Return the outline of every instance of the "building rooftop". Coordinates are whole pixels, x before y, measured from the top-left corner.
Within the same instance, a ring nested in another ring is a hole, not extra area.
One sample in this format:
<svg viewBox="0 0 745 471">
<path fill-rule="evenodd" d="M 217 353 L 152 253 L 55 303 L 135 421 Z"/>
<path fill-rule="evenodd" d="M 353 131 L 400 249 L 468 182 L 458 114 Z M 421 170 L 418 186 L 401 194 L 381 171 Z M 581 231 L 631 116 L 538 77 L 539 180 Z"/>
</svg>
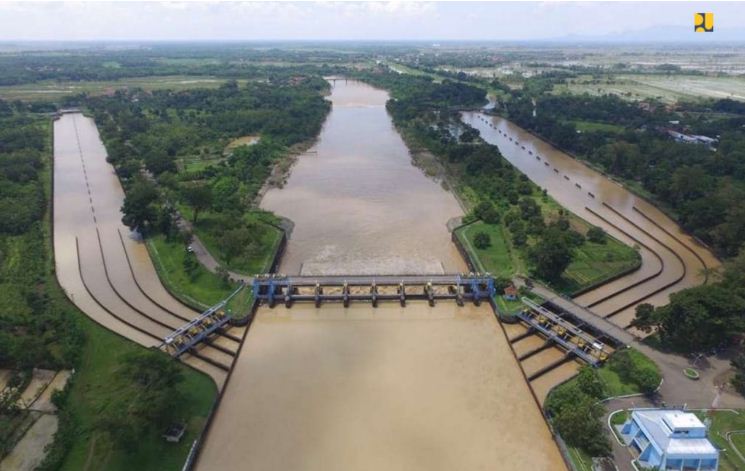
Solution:
<svg viewBox="0 0 745 471">
<path fill-rule="evenodd" d="M 704 428 L 704 425 L 696 415 L 692 413 L 680 411 L 667 411 L 663 416 L 663 420 L 673 429 L 681 429 Z"/>
<path fill-rule="evenodd" d="M 694 455 L 699 456 L 704 455 L 713 457 L 717 456 L 718 452 L 708 439 L 698 434 L 694 436 L 673 436 L 674 431 L 685 432 L 691 430 L 705 430 L 705 426 L 693 413 L 670 410 L 639 410 L 632 413 L 650 441 L 661 452 L 669 456 Z"/>
</svg>

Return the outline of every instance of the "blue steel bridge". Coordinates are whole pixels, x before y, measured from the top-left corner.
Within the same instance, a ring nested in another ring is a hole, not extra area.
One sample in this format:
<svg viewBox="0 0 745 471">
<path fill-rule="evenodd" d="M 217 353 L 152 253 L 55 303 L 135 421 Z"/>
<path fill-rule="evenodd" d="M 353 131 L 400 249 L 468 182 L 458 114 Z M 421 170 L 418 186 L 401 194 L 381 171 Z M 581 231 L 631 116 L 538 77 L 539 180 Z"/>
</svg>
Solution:
<svg viewBox="0 0 745 471">
<path fill-rule="evenodd" d="M 325 302 L 340 302 L 347 306 L 354 301 L 370 302 L 376 307 L 379 301 L 397 301 L 404 307 L 408 300 L 426 300 L 432 305 L 439 299 L 455 300 L 460 306 L 466 301 L 471 301 L 478 305 L 482 301 L 490 301 L 496 294 L 494 279 L 490 274 L 421 275 L 394 275 L 364 276 L 360 275 L 340 276 L 289 276 L 272 274 L 256 277 L 253 282 L 253 297 L 259 302 L 265 303 L 272 307 L 279 301 L 289 307 L 296 302 L 313 302 L 318 307 Z"/>
<path fill-rule="evenodd" d="M 494 306 L 494 299 L 497 295 L 494 278 L 490 274 L 469 273 L 464 274 L 412 275 L 374 275 L 290 276 L 278 274 L 256 275 L 251 284 L 254 307 L 263 304 L 273 307 L 278 303 L 290 307 L 295 303 L 314 303 L 317 308 L 326 303 L 342 303 L 347 306 L 354 302 L 365 302 L 377 306 L 379 302 L 398 302 L 403 307 L 410 300 L 426 301 L 433 306 L 437 300 L 451 300 L 462 306 L 465 302 L 472 302 L 477 305 L 484 301 Z M 578 358 L 595 367 L 607 358 L 608 352 L 605 345 L 597 341 L 595 337 L 553 312 L 527 298 L 522 298 L 524 308 L 515 317 L 530 328 L 526 335 L 538 333 L 546 339 L 546 345 L 556 345 L 566 351 L 566 359 Z M 161 347 L 175 357 L 191 351 L 201 342 L 209 342 L 209 338 L 231 321 L 232 314 L 227 307 L 230 300 L 248 286 L 242 285 L 227 298 L 209 309 L 165 338 Z"/>
</svg>

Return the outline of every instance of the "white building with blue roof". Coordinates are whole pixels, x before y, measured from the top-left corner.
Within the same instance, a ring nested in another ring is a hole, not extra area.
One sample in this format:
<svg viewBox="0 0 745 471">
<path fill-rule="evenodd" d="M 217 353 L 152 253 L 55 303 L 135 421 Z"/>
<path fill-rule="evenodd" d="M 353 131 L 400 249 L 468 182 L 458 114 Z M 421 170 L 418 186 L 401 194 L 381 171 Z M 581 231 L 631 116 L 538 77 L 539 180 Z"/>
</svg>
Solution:
<svg viewBox="0 0 745 471">
<path fill-rule="evenodd" d="M 719 459 L 719 452 L 706 437 L 706 427 L 694 413 L 677 410 L 644 409 L 633 411 L 630 417 L 619 429 L 625 443 L 639 454 L 637 461 L 642 467 L 664 470 L 699 471 L 714 471 L 718 469 Z"/>
</svg>

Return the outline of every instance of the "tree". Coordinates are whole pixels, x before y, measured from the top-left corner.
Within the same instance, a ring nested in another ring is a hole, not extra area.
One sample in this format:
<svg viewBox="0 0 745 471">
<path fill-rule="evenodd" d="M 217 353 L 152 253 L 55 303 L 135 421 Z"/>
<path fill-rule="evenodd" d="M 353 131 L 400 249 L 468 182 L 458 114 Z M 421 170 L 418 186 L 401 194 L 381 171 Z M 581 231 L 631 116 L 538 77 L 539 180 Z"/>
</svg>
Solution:
<svg viewBox="0 0 745 471">
<path fill-rule="evenodd" d="M 634 382 L 638 385 L 641 392 L 647 395 L 650 395 L 654 393 L 659 385 L 661 380 L 660 375 L 657 371 L 651 368 L 641 368 L 636 371 L 634 375 Z"/>
<path fill-rule="evenodd" d="M 184 270 L 189 277 L 191 281 L 194 281 L 198 272 L 199 263 L 196 258 L 193 254 L 187 253 L 183 260 L 183 266 Z"/>
<path fill-rule="evenodd" d="M 474 237 L 474 243 L 475 247 L 481 250 L 486 249 L 491 246 L 491 242 L 489 234 L 482 231 L 477 233 Z"/>
<path fill-rule="evenodd" d="M 198 219 L 198 215 L 201 210 L 205 210 L 211 207 L 213 197 L 211 188 L 208 184 L 200 183 L 199 184 L 189 185 L 182 190 L 182 196 L 184 200 L 192 209 L 193 213 L 192 221 L 195 225 Z"/>
<path fill-rule="evenodd" d="M 660 334 L 660 340 L 667 346 L 681 352 L 694 352 L 708 350 L 727 342 L 731 335 L 743 332 L 745 328 L 745 319 L 742 315 L 745 310 L 745 299 L 734 289 L 720 283 L 691 288 L 672 294 L 668 305 L 657 307 L 650 313 L 649 308 L 643 308 L 641 317 L 635 319 L 634 324 L 647 329 L 656 328 Z"/>
<path fill-rule="evenodd" d="M 610 444 L 604 430 L 604 424 L 600 419 L 603 414 L 603 407 L 596 403 L 595 399 L 586 395 L 580 395 L 573 404 L 563 407 L 559 413 L 555 416 L 554 421 L 557 429 L 568 445 L 580 447 L 587 451 L 592 456 L 606 456 L 610 454 Z"/>
<path fill-rule="evenodd" d="M 158 203 L 159 197 L 158 191 L 153 184 L 143 178 L 139 178 L 127 192 L 121 210 L 123 214 L 122 222 L 131 229 L 146 232 L 148 226 L 153 224 L 157 220 L 159 213 Z"/>
<path fill-rule="evenodd" d="M 473 212 L 476 218 L 477 218 L 488 224 L 499 224 L 500 220 L 500 216 L 498 211 L 496 207 L 492 202 L 488 201 L 482 201 L 474 208 Z"/>
<path fill-rule="evenodd" d="M 737 391 L 744 395 L 745 395 L 745 352 L 741 352 L 731 360 L 731 364 L 735 371 L 735 375 L 732 379 L 731 382 Z"/>
<path fill-rule="evenodd" d="M 228 264 L 237 257 L 243 254 L 249 244 L 253 241 L 253 237 L 250 231 L 245 227 L 239 227 L 225 231 L 220 239 L 221 243 L 221 249 L 225 260 Z"/>
<path fill-rule="evenodd" d="M 591 366 L 585 366 L 580 369 L 577 379 L 578 385 L 581 391 L 590 396 L 596 399 L 599 399 L 603 397 L 604 390 L 602 382 L 598 376 L 597 372 Z"/>
<path fill-rule="evenodd" d="M 607 240 L 605 231 L 601 228 L 597 226 L 592 226 L 587 232 L 586 236 L 588 240 L 594 243 L 601 244 L 605 244 Z"/>
<path fill-rule="evenodd" d="M 181 370 L 176 362 L 162 353 L 154 350 L 147 350 L 128 354 L 124 356 L 121 368 L 115 372 L 111 387 L 118 391 L 101 410 L 95 424 L 97 429 L 108 434 L 112 441 L 128 450 L 134 450 L 142 439 L 143 435 L 164 427 L 179 418 L 181 410 L 174 406 L 180 403 L 181 394 L 177 387 L 183 380 Z"/>
<path fill-rule="evenodd" d="M 647 303 L 643 303 L 636 306 L 636 314 L 630 325 L 646 333 L 650 333 L 658 324 L 658 322 L 654 316 L 654 306 Z"/>
<path fill-rule="evenodd" d="M 557 281 L 561 275 L 571 262 L 572 258 L 572 251 L 560 231 L 551 229 L 545 231 L 543 237 L 532 247 L 528 251 L 528 259 L 533 265 L 533 270 L 536 276 L 551 281 Z"/>
</svg>

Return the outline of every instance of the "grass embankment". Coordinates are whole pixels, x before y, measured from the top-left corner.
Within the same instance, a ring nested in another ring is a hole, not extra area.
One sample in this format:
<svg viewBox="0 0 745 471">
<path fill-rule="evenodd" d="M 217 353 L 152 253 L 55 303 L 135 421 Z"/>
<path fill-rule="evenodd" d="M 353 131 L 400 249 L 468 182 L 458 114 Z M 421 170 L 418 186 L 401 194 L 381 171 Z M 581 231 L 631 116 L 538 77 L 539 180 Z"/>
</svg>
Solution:
<svg viewBox="0 0 745 471">
<path fill-rule="evenodd" d="M 225 298 L 234 290 L 235 286 L 226 283 L 216 275 L 209 271 L 200 264 L 196 264 L 191 275 L 186 271 L 184 264 L 186 257 L 191 256 L 181 242 L 175 241 L 169 241 L 162 235 L 156 235 L 147 239 L 148 248 L 155 267 L 161 280 L 168 290 L 178 298 L 194 307 L 203 308 L 213 305 Z"/>
<path fill-rule="evenodd" d="M 720 471 L 732 471 L 745 469 L 745 461 L 742 460 L 733 449 L 733 445 L 741 454 L 745 455 L 745 411 L 717 410 L 719 411 L 699 411 L 697 414 L 701 420 L 705 420 L 707 417 L 711 419 L 711 425 L 708 433 L 708 437 L 720 451 Z M 727 433 L 741 430 L 743 433 L 730 435 L 731 443 L 727 440 Z"/>
<path fill-rule="evenodd" d="M 568 293 L 576 292 L 598 284 L 619 274 L 638 267 L 640 260 L 637 251 L 606 235 L 606 243 L 600 244 L 586 240 L 574 250 L 573 260 L 563 274 L 560 281 L 551 285 L 556 289 Z M 516 274 L 527 274 L 527 270 L 523 250 L 514 248 L 508 229 L 501 225 L 491 225 L 478 221 L 456 229 L 456 235 L 469 253 L 478 270 L 491 273 L 496 276 L 509 278 Z M 490 246 L 484 249 L 475 248 L 474 237 L 481 232 L 487 233 L 490 238 Z"/>
<path fill-rule="evenodd" d="M 458 238 L 471 255 L 471 259 L 480 272 L 488 272 L 499 277 L 510 277 L 515 274 L 519 261 L 515 260 L 517 256 L 512 249 L 502 225 L 491 225 L 478 221 L 458 228 L 455 233 Z M 491 245 L 484 249 L 475 248 L 474 237 L 481 232 L 489 234 Z"/>
<path fill-rule="evenodd" d="M 226 282 L 217 275 L 209 271 L 199 263 L 194 264 L 191 273 L 187 272 L 184 261 L 187 257 L 195 257 L 188 253 L 182 243 L 178 241 L 169 241 L 162 235 L 157 235 L 147 239 L 148 249 L 161 281 L 171 294 L 196 309 L 201 310 L 213 305 L 224 299 L 236 290 L 239 285 L 234 282 Z M 236 317 L 241 317 L 247 314 L 253 302 L 251 291 L 249 287 L 240 292 L 228 302 L 227 309 Z"/>
<path fill-rule="evenodd" d="M 639 394 L 642 392 L 639 385 L 628 379 L 624 379 L 615 366 L 612 357 L 611 360 L 596 370 L 603 384 L 606 397 L 613 397 L 634 394 Z M 659 369 L 654 362 L 636 349 L 631 348 L 626 350 L 636 372 L 645 369 L 651 369 L 659 373 Z"/>
<path fill-rule="evenodd" d="M 619 274 L 638 267 L 640 263 L 639 254 L 633 249 L 610 237 L 606 237 L 606 243 L 600 244 L 587 240 L 581 245 L 575 249 L 573 259 L 563 275 L 560 283 L 557 283 L 557 288 L 570 293 L 598 284 Z"/>
</svg>

